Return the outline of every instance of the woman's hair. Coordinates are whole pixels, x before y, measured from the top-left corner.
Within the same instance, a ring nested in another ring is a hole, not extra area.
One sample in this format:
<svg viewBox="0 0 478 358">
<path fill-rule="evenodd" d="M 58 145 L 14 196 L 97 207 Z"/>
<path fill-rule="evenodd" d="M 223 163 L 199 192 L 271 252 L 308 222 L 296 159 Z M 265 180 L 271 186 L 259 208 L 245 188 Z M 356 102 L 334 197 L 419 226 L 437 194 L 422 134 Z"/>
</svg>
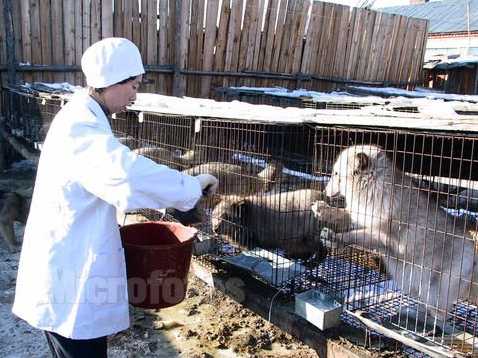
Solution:
<svg viewBox="0 0 478 358">
<path fill-rule="evenodd" d="M 130 81 L 132 81 L 138 77 L 139 76 L 132 76 L 114 84 L 115 85 L 120 84 L 124 84 Z M 103 92 L 106 87 L 102 88 L 92 88 L 93 92 L 99 93 Z"/>
</svg>

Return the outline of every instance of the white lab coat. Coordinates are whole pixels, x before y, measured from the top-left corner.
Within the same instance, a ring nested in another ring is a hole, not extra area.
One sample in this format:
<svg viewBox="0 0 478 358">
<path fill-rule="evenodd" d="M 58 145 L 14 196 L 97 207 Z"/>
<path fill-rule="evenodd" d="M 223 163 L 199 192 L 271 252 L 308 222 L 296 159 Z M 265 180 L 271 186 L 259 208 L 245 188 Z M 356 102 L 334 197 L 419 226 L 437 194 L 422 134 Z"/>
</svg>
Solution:
<svg viewBox="0 0 478 358">
<path fill-rule="evenodd" d="M 116 221 L 116 209 L 124 211 L 141 208 L 159 208 L 172 207 L 182 210 L 190 210 L 201 196 L 201 188 L 197 179 L 155 163 L 147 158 L 136 155 L 114 138 L 106 117 L 97 103 L 84 92 L 74 96 L 58 114 L 52 123 L 42 151 L 29 215 L 25 230 L 19 266 L 13 312 L 34 327 L 55 332 L 65 337 L 76 339 L 88 339 L 109 335 L 128 328 L 129 320 L 124 254 Z"/>
</svg>

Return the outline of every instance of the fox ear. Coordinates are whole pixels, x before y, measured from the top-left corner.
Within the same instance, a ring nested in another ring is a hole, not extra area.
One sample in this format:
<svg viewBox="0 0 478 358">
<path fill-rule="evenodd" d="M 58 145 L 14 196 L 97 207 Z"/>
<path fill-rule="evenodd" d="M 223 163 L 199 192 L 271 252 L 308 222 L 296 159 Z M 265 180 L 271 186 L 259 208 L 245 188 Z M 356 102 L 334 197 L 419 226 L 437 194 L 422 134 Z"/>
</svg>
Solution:
<svg viewBox="0 0 478 358">
<path fill-rule="evenodd" d="M 370 160 L 368 156 L 364 153 L 358 153 L 355 155 L 354 168 L 354 174 L 359 174 L 364 171 L 368 169 L 370 164 Z"/>
</svg>

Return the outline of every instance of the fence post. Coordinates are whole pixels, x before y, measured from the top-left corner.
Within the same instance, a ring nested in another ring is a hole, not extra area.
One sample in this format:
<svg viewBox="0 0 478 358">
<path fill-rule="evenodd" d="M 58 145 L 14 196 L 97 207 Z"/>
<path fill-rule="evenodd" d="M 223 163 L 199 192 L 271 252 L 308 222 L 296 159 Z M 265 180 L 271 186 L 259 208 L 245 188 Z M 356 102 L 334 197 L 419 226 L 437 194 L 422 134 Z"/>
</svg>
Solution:
<svg viewBox="0 0 478 358">
<path fill-rule="evenodd" d="M 15 47 L 15 38 L 13 28 L 13 24 L 12 7 L 11 0 L 4 0 L 3 13 L 5 21 L 6 45 L 7 68 L 8 70 L 8 82 L 10 86 L 16 84 L 16 70 Z"/>
<path fill-rule="evenodd" d="M 176 33 L 175 64 L 175 70 L 173 78 L 173 96 L 184 96 L 186 93 L 186 80 L 185 75 L 180 73 L 180 71 L 185 69 L 186 65 L 188 44 L 189 22 L 189 0 L 176 0 L 176 16 L 175 20 L 176 22 L 175 27 Z"/>
</svg>

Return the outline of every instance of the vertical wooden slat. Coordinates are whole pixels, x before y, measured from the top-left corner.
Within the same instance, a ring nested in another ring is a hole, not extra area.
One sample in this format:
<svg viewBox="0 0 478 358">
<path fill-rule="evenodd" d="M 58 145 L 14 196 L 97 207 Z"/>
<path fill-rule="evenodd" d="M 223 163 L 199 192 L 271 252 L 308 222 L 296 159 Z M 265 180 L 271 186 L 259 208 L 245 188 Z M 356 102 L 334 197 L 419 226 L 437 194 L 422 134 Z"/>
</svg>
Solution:
<svg viewBox="0 0 478 358">
<path fill-rule="evenodd" d="M 222 1 L 222 5 L 221 10 L 219 23 L 218 36 L 216 47 L 215 62 L 214 67 L 215 71 L 224 71 L 225 65 L 224 63 L 226 51 L 229 20 L 231 10 L 229 1 Z M 219 87 L 223 85 L 223 80 L 218 76 L 213 79 L 214 86 Z"/>
<path fill-rule="evenodd" d="M 261 52 L 263 47 L 263 41 L 265 41 L 265 36 L 263 37 L 264 33 L 263 32 L 262 26 L 264 19 L 265 4 L 265 0 L 260 0 L 259 5 L 259 9 L 258 13 L 256 29 L 255 40 L 253 55 L 252 70 L 257 71 L 262 69 L 262 62 L 259 66 L 259 61 L 261 56 Z M 261 81 L 255 80 L 251 80 L 253 84 L 257 85 Z"/>
<path fill-rule="evenodd" d="M 290 37 L 291 39 L 293 29 L 292 29 L 296 14 L 296 9 L 298 5 L 298 2 L 294 0 L 289 0 L 288 5 L 286 16 L 282 41 L 280 59 L 278 65 L 277 71 L 283 74 L 286 70 L 289 59 L 293 50 L 290 45 Z M 288 84 L 288 82 L 285 83 Z"/>
<path fill-rule="evenodd" d="M 345 74 L 345 64 L 347 48 L 347 41 L 349 29 L 349 20 L 350 8 L 347 6 L 341 6 L 341 16 L 339 28 L 338 30 L 339 34 L 337 51 L 334 69 L 334 73 L 338 78 L 344 78 Z"/>
<path fill-rule="evenodd" d="M 203 34 L 203 26 L 204 10 L 205 0 L 191 1 L 191 17 L 189 41 L 188 66 L 189 69 L 198 70 L 201 68 Z M 188 78 L 187 86 L 188 84 L 188 95 L 194 96 L 199 93 L 200 77 L 192 76 Z"/>
<path fill-rule="evenodd" d="M 407 22 L 407 18 L 403 16 L 399 16 L 398 23 L 398 30 L 396 31 L 396 35 L 392 41 L 393 45 L 391 56 L 389 59 L 390 63 L 389 72 L 387 76 L 391 81 L 395 81 L 398 76 L 400 56 L 403 48 L 403 42 L 405 38 L 406 26 Z"/>
<path fill-rule="evenodd" d="M 248 40 L 251 29 L 252 15 L 253 17 L 254 0 L 245 0 L 245 8 L 242 22 L 242 26 L 240 38 L 240 42 L 238 58 L 238 71 L 242 71 L 246 69 L 246 59 L 249 42 Z"/>
<path fill-rule="evenodd" d="M 30 0 L 30 13 L 31 29 L 32 51 L 32 60 L 33 64 L 42 64 L 42 56 L 41 52 L 42 46 L 41 39 L 40 16 L 39 0 Z M 33 76 L 33 81 L 43 81 L 43 77 L 42 73 L 35 72 Z"/>
<path fill-rule="evenodd" d="M 132 2 L 129 0 L 124 0 L 123 3 L 123 16 L 124 14 L 123 23 L 123 37 L 129 39 L 129 40 L 133 40 L 132 33 Z M 150 0 L 147 1 L 148 5 L 150 1 Z M 149 10 L 149 5 L 148 6 L 148 12 Z"/>
<path fill-rule="evenodd" d="M 51 13 L 52 29 L 56 30 L 51 32 L 53 36 L 52 41 L 52 46 L 53 64 L 65 64 L 64 52 L 64 48 L 63 15 L 63 2 L 60 0 L 51 0 Z M 54 77 L 55 82 L 65 82 L 65 74 L 61 72 L 55 72 L 53 77 Z"/>
<path fill-rule="evenodd" d="M 177 0 L 176 9 L 176 35 L 177 33 L 175 64 L 178 71 L 186 68 L 187 59 L 188 37 L 189 32 L 190 6 L 189 0 Z M 177 71 L 174 76 L 173 89 L 173 96 L 184 96 L 186 91 L 186 78 Z"/>
<path fill-rule="evenodd" d="M 269 0 L 265 19 L 264 34 L 264 38 L 261 44 L 261 52 L 259 55 L 259 68 L 266 72 L 270 71 L 270 66 L 272 59 L 272 52 L 274 41 L 275 25 L 277 17 L 279 6 L 278 7 L 279 0 Z"/>
<path fill-rule="evenodd" d="M 148 46 L 147 50 L 146 59 L 146 63 L 150 65 L 156 65 L 158 60 L 157 55 L 158 55 L 157 32 L 157 0 L 148 0 L 147 26 Z M 152 73 L 147 76 L 154 82 L 146 87 L 149 92 L 154 92 L 157 80 L 157 75 Z"/>
<path fill-rule="evenodd" d="M 383 30 L 381 30 L 385 32 L 385 37 L 382 43 L 382 47 L 380 53 L 380 57 L 382 60 L 380 63 L 380 65 L 377 79 L 382 81 L 386 79 L 387 71 L 389 64 L 389 60 L 390 53 L 392 46 L 392 37 L 397 23 L 398 15 L 385 14 L 386 21 L 385 21 Z"/>
<path fill-rule="evenodd" d="M 13 26 L 15 37 L 15 44 L 16 60 L 19 61 L 22 57 L 22 36 L 21 5 L 21 1 L 11 1 L 13 16 Z M 5 28 L 3 23 L 2 28 L 2 33 Z M 2 46 L 5 44 L 1 44 L 0 46 Z"/>
<path fill-rule="evenodd" d="M 139 49 L 141 42 L 141 32 L 140 13 L 139 4 L 138 0 L 131 0 L 132 12 L 132 40 L 138 47 Z"/>
<path fill-rule="evenodd" d="M 303 2 L 301 11 L 298 15 L 300 16 L 299 20 L 296 24 L 297 26 L 295 42 L 291 65 L 290 65 L 289 69 L 292 73 L 296 73 L 300 71 L 303 50 L 305 31 L 306 22 L 310 7 L 310 1 L 305 1 L 307 2 Z"/>
<path fill-rule="evenodd" d="M 248 38 L 247 42 L 246 57 L 245 68 L 248 70 L 253 70 L 254 54 L 255 46 L 257 39 L 257 28 L 260 27 L 259 20 L 260 15 L 261 0 L 253 0 L 249 8 L 251 12 L 250 15 L 250 24 Z"/>
<path fill-rule="evenodd" d="M 146 59 L 147 55 L 148 41 L 148 27 L 147 23 L 148 13 L 148 2 L 146 1 L 141 1 L 141 40 L 140 49 L 142 56 L 143 59 Z"/>
<path fill-rule="evenodd" d="M 81 65 L 81 58 L 83 50 L 82 47 L 82 1 L 75 1 L 75 6 L 74 10 L 75 14 L 75 60 L 75 64 L 79 66 Z M 82 85 L 82 76 L 81 71 L 77 71 L 74 76 L 76 85 Z"/>
<path fill-rule="evenodd" d="M 369 10 L 364 10 L 365 14 L 364 19 L 364 31 L 362 35 L 362 41 L 361 39 L 360 49 L 358 53 L 359 57 L 358 62 L 356 77 L 362 79 L 367 79 L 366 73 L 367 67 L 370 66 L 371 59 L 370 56 L 370 50 L 373 32 L 373 30 L 375 23 L 375 16 L 376 12 L 373 12 Z"/>
<path fill-rule="evenodd" d="M 91 5 L 89 0 L 83 0 L 82 3 L 82 50 L 83 52 L 90 46 L 91 42 L 91 24 L 90 20 L 91 16 Z"/>
<path fill-rule="evenodd" d="M 112 37 L 113 35 L 113 0 L 102 0 L 101 3 L 101 20 L 102 22 L 101 26 L 102 38 Z M 129 3 L 132 1 L 128 1 Z"/>
<path fill-rule="evenodd" d="M 317 56 L 314 62 L 314 72 L 324 77 L 325 59 L 327 54 L 327 50 L 330 45 L 329 40 L 329 32 L 331 20 L 330 16 L 331 8 L 331 4 L 325 2 L 323 5 L 321 18 L 319 32 L 320 35 L 319 40 L 319 45 L 317 49 Z"/>
<path fill-rule="evenodd" d="M 216 40 L 216 24 L 218 15 L 219 1 L 217 0 L 208 0 L 206 12 L 206 23 L 204 44 L 203 59 L 203 71 L 210 71 L 213 69 L 214 57 L 214 47 Z M 209 96 L 211 88 L 211 76 L 205 76 L 201 83 L 201 89 L 200 96 L 204 98 L 210 97 Z"/>
<path fill-rule="evenodd" d="M 287 15 L 287 10 L 288 4 L 286 0 L 280 0 L 280 7 L 278 11 L 278 15 L 276 28 L 274 40 L 273 53 L 273 58 L 270 67 L 270 72 L 276 72 L 278 67 L 279 60 L 281 53 L 281 49 L 282 41 L 284 34 L 285 19 Z"/>
<path fill-rule="evenodd" d="M 123 7 L 123 1 L 128 1 L 126 0 L 114 0 L 114 16 L 113 20 L 114 28 L 114 36 L 119 37 L 123 37 L 123 20 L 124 16 Z"/>
<path fill-rule="evenodd" d="M 93 44 L 101 39 L 101 0 L 91 0 L 91 13 L 90 17 L 91 33 L 91 44 Z"/>
<path fill-rule="evenodd" d="M 229 24 L 226 51 L 224 71 L 237 71 L 239 48 L 241 36 L 241 25 L 243 4 L 243 0 L 238 0 L 233 2 L 232 3 Z M 224 78 L 224 86 L 227 86 L 235 82 L 228 78 Z"/>
<path fill-rule="evenodd" d="M 167 39 L 167 31 L 168 15 L 167 13 L 168 9 L 168 5 L 167 0 L 159 0 L 159 23 L 158 46 L 158 50 L 159 64 L 164 65 L 168 64 Z M 159 93 L 163 94 L 167 94 L 167 77 L 164 75 L 160 75 L 158 81 L 159 81 L 158 88 Z"/>
<path fill-rule="evenodd" d="M 314 55 L 316 52 L 318 44 L 319 31 L 319 24 L 321 20 L 321 11 L 322 3 L 317 2 L 313 2 L 312 5 L 310 20 L 306 36 L 306 41 L 304 45 L 304 49 L 303 58 L 300 71 L 303 73 L 313 73 L 312 66 L 312 60 L 316 60 Z"/>
<path fill-rule="evenodd" d="M 176 63 L 176 13 L 177 9 L 176 2 L 180 0 L 169 0 L 168 7 L 168 41 L 169 61 L 172 65 Z"/>
<path fill-rule="evenodd" d="M 352 33 L 349 34 L 349 44 L 347 54 L 347 70 L 346 74 L 347 78 L 353 78 L 355 72 L 357 56 L 358 46 L 359 41 L 362 27 L 363 17 L 363 10 L 361 9 L 353 8 L 352 13 L 350 27 Z"/>
<path fill-rule="evenodd" d="M 67 19 L 64 23 L 65 52 L 65 65 L 74 65 L 76 56 L 75 51 L 75 24 L 73 20 L 74 18 L 74 0 L 63 0 L 63 6 L 65 19 Z M 74 82 L 74 73 L 69 71 L 66 75 L 67 82 L 72 83 Z"/>
</svg>

